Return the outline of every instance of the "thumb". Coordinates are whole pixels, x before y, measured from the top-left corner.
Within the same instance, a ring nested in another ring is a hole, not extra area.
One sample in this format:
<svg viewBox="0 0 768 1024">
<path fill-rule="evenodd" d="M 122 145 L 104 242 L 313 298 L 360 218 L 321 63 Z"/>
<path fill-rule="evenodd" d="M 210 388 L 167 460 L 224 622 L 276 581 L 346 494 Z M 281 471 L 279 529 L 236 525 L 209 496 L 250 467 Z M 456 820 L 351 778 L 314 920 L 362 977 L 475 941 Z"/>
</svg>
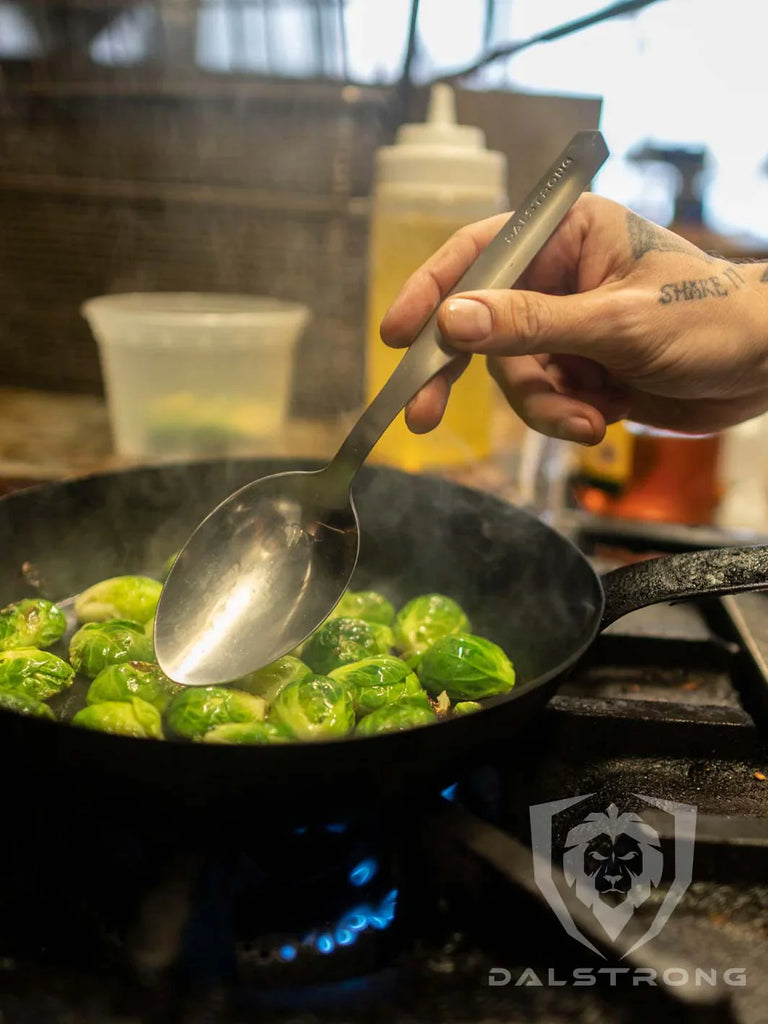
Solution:
<svg viewBox="0 0 768 1024">
<path fill-rule="evenodd" d="M 619 304 L 607 288 L 566 296 L 555 296 L 537 292 L 511 289 L 468 292 L 449 297 L 439 309 L 438 325 L 446 341 L 458 349 L 491 355 L 560 354 L 575 354 L 599 360 L 614 351 L 617 338 L 625 332 L 627 302 L 625 297 Z"/>
</svg>

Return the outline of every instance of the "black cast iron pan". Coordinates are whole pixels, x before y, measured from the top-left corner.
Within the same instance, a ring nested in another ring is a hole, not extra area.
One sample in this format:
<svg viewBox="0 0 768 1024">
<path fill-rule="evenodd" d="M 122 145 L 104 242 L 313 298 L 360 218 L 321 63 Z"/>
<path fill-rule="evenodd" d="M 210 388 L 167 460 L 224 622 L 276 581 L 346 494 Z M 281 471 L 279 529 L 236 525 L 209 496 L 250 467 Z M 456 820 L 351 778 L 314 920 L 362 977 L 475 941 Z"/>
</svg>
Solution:
<svg viewBox="0 0 768 1024">
<path fill-rule="evenodd" d="M 513 752 L 519 735 L 605 625 L 634 608 L 658 602 L 768 587 L 768 549 L 761 547 L 683 554 L 624 568 L 600 578 L 575 546 L 536 518 L 493 497 L 443 481 L 381 468 L 364 468 L 354 487 L 362 530 L 361 557 L 352 588 L 376 588 L 399 604 L 419 593 L 437 591 L 454 596 L 466 608 L 475 631 L 501 644 L 515 662 L 519 681 L 512 694 L 476 714 L 403 733 L 340 742 L 264 747 L 230 747 L 134 740 L 0 712 L 0 771 L 41 798 L 66 796 L 104 808 L 117 805 L 130 814 L 203 812 L 210 818 L 331 819 L 366 808 L 407 803 L 452 781 L 464 767 L 482 762 L 495 750 Z M 0 603 L 37 593 L 60 601 L 102 578 L 126 572 L 158 572 L 167 557 L 178 548 L 205 513 L 236 488 L 257 477 L 288 468 L 311 468 L 315 465 L 262 460 L 200 463 L 130 471 L 26 490 L 0 500 Z"/>
</svg>

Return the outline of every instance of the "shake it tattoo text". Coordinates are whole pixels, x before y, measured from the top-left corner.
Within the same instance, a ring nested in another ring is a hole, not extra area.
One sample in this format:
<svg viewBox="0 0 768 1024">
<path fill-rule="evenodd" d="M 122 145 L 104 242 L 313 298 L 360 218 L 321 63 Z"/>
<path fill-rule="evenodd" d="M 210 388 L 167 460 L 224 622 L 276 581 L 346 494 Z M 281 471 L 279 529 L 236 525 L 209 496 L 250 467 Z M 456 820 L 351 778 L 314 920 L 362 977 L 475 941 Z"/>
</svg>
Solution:
<svg viewBox="0 0 768 1024">
<path fill-rule="evenodd" d="M 727 297 L 731 291 L 741 287 L 745 282 L 745 278 L 733 267 L 726 267 L 721 274 L 705 278 L 691 279 L 665 283 L 660 286 L 659 303 L 666 304 L 674 302 L 687 301 L 712 297 Z"/>
</svg>

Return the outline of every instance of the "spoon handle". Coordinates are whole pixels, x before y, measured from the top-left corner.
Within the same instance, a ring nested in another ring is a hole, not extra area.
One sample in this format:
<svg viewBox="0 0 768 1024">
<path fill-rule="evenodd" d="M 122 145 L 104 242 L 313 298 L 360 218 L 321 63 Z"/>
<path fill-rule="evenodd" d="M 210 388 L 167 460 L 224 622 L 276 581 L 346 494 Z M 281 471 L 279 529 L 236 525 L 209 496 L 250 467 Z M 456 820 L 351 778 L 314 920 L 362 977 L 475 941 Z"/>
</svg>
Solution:
<svg viewBox="0 0 768 1024">
<path fill-rule="evenodd" d="M 608 150 L 601 132 L 590 130 L 577 133 L 493 239 L 470 266 L 449 294 L 478 289 L 511 287 L 552 234 L 608 156 Z M 457 353 L 446 346 L 437 327 L 437 314 L 435 310 L 390 377 L 357 422 L 329 465 L 339 483 L 349 484 L 385 429 L 423 385 L 456 357 Z"/>
</svg>

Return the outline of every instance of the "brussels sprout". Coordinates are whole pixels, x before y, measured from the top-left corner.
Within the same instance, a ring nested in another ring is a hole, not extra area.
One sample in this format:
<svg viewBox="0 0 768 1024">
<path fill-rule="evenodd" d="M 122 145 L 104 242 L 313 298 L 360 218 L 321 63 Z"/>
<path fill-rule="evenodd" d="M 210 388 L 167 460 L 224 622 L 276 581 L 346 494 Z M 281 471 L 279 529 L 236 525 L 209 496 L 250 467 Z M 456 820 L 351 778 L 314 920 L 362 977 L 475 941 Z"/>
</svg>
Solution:
<svg viewBox="0 0 768 1024">
<path fill-rule="evenodd" d="M 347 664 L 380 654 L 388 653 L 389 649 L 388 636 L 388 628 L 367 623 L 362 620 L 342 617 L 326 621 L 306 641 L 302 650 L 302 659 L 315 673 L 324 675 L 343 664 Z"/>
<path fill-rule="evenodd" d="M 75 670 L 93 679 L 106 667 L 129 661 L 139 661 L 146 662 L 155 660 L 152 639 L 146 636 L 141 625 L 132 621 L 116 619 L 108 622 L 93 622 L 84 624 L 71 638 L 69 651 L 71 663 Z"/>
<path fill-rule="evenodd" d="M 307 678 L 289 683 L 278 694 L 271 709 L 270 720 L 279 722 L 288 729 L 291 734 L 299 739 L 308 740 L 330 739 L 346 735 L 353 727 L 355 719 L 353 701 L 347 689 L 338 681 L 319 675 L 312 675 Z"/>
<path fill-rule="evenodd" d="M 133 697 L 137 697 L 153 705 L 160 711 L 164 711 L 173 696 L 184 688 L 170 680 L 162 671 L 158 665 L 146 662 L 131 661 L 108 666 L 99 673 L 91 683 L 86 696 L 87 704 L 129 700 Z"/>
<path fill-rule="evenodd" d="M 372 712 L 383 706 L 424 693 L 418 678 L 404 661 L 388 655 L 381 655 L 341 666 L 330 673 L 329 678 L 339 681 L 346 687 L 352 697 L 358 717 Z"/>
<path fill-rule="evenodd" d="M 459 633 L 439 638 L 422 657 L 417 669 L 422 684 L 429 693 L 437 694 L 444 690 L 452 700 L 472 700 L 506 692 L 515 685 L 515 672 L 511 662 L 500 647 L 488 640 L 466 633 Z"/>
<path fill-rule="evenodd" d="M 331 617 L 336 618 L 343 617 L 361 619 L 370 623 L 376 623 L 391 627 L 395 617 L 395 609 L 389 600 L 382 595 L 374 591 L 366 591 L 352 592 L 348 591 L 344 593 L 334 610 Z"/>
<path fill-rule="evenodd" d="M 394 647 L 394 635 L 391 627 L 378 623 L 369 623 L 373 631 L 378 653 L 381 654 L 390 654 Z"/>
<path fill-rule="evenodd" d="M 13 603 L 0 610 L 0 651 L 31 647 L 48 648 L 62 637 L 66 629 L 66 620 L 64 615 L 56 605 L 49 601 L 39 598 L 30 598 Z"/>
<path fill-rule="evenodd" d="M 151 704 L 137 697 L 133 697 L 126 701 L 107 701 L 87 706 L 76 713 L 72 719 L 72 724 L 94 730 L 133 737 L 163 739 L 162 722 L 160 712 Z"/>
<path fill-rule="evenodd" d="M 205 743 L 246 745 L 283 743 L 292 741 L 292 735 L 280 723 L 264 721 L 265 722 L 235 723 L 227 723 L 217 726 L 205 733 L 202 739 Z"/>
<path fill-rule="evenodd" d="M 482 705 L 476 701 L 458 701 L 453 707 L 453 713 L 460 716 L 473 713 L 482 709 Z"/>
<path fill-rule="evenodd" d="M 180 552 L 179 550 L 170 556 L 165 563 L 161 571 L 160 578 L 163 583 L 166 581 L 175 563 L 179 556 Z"/>
<path fill-rule="evenodd" d="M 73 681 L 74 671 L 72 667 L 60 658 L 48 652 L 31 647 L 0 652 L 0 690 L 20 696 L 42 701 L 68 688 Z"/>
<path fill-rule="evenodd" d="M 249 693 L 263 697 L 269 704 L 273 701 L 277 694 L 287 683 L 305 678 L 312 674 L 311 669 L 299 659 L 291 655 L 286 655 L 276 661 L 261 668 L 236 681 L 236 687 Z"/>
<path fill-rule="evenodd" d="M 0 710 L 5 710 L 28 716 L 46 718 L 53 720 L 55 717 L 50 707 L 43 702 L 12 693 L 6 692 L 0 692 Z"/>
<path fill-rule="evenodd" d="M 165 720 L 170 732 L 181 738 L 199 740 L 207 732 L 216 726 L 228 723 L 251 723 L 264 721 L 267 704 L 262 698 L 232 688 L 212 686 L 201 688 L 185 688 L 172 699 L 165 712 Z"/>
<path fill-rule="evenodd" d="M 356 726 L 355 735 L 362 736 L 369 736 L 382 733 L 402 731 L 437 721 L 437 716 L 430 705 L 417 700 L 406 700 L 379 708 L 361 719 Z"/>
<path fill-rule="evenodd" d="M 131 621 L 143 625 L 154 615 L 163 585 L 157 580 L 142 576 L 125 575 L 108 579 L 98 582 L 77 596 L 74 603 L 75 611 L 79 622 L 101 622 L 118 619 Z"/>
<path fill-rule="evenodd" d="M 395 645 L 412 664 L 416 664 L 425 651 L 440 637 L 469 629 L 469 620 L 460 605 L 449 597 L 439 594 L 426 594 L 412 599 L 397 614 L 394 625 L 394 633 Z"/>
</svg>

